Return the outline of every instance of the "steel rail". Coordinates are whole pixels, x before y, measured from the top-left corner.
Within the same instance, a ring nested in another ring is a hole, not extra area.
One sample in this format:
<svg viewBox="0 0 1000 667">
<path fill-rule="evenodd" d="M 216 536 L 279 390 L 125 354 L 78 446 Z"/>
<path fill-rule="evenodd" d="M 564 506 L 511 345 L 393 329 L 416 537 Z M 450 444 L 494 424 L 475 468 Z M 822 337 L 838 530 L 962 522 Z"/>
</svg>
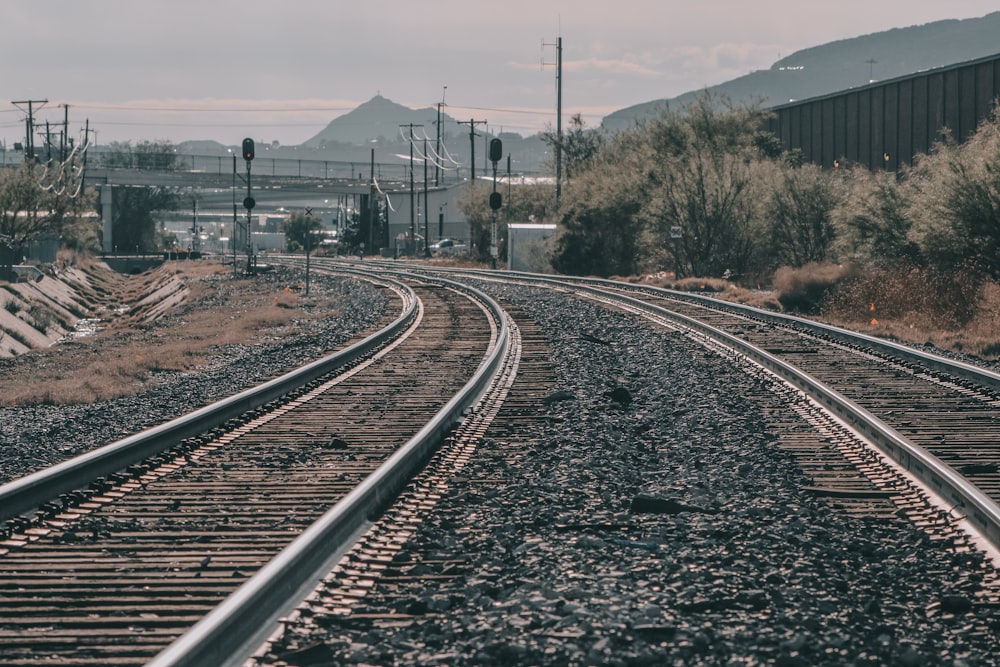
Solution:
<svg viewBox="0 0 1000 667">
<path fill-rule="evenodd" d="M 926 368 L 978 383 L 989 388 L 1000 390 L 1000 373 L 992 370 L 859 332 L 782 313 L 778 313 L 753 306 L 733 302 L 704 295 L 647 285 L 643 285 L 606 279 L 571 276 L 559 276 L 558 280 L 569 284 L 602 285 L 616 289 L 665 294 L 672 298 L 741 314 L 775 324 L 790 325 L 855 345 L 860 341 L 870 347 L 921 365 Z M 428 272 L 451 274 L 457 273 L 490 277 L 515 277 L 531 280 L 553 280 L 551 275 L 526 272 L 462 268 L 434 267 Z"/>
<path fill-rule="evenodd" d="M 801 370 L 794 367 L 755 345 L 698 320 L 622 294 L 610 292 L 586 285 L 576 284 L 575 289 L 604 297 L 613 297 L 640 309 L 645 310 L 679 323 L 741 353 L 800 390 L 864 436 L 884 453 L 922 482 L 953 508 L 962 508 L 966 518 L 993 545 L 1000 548 L 1000 507 L 950 466 L 906 438 L 863 407 Z M 562 285 L 571 284 L 547 278 L 536 277 L 541 281 Z"/>
<path fill-rule="evenodd" d="M 818 380 L 761 349 L 717 328 L 692 318 L 623 294 L 622 287 L 660 293 L 692 302 L 705 303 L 740 314 L 750 314 L 778 324 L 792 323 L 811 332 L 825 334 L 842 341 L 856 343 L 859 339 L 866 344 L 924 366 L 1000 389 L 1000 374 L 972 365 L 837 327 L 717 299 L 649 286 L 639 286 L 603 279 L 570 277 L 518 272 L 504 272 L 499 275 L 575 289 L 621 300 L 679 323 L 733 348 L 790 383 L 863 435 L 882 452 L 921 481 L 951 507 L 963 510 L 966 518 L 994 547 L 1000 548 L 1000 506 L 946 463 L 912 442 L 864 408 Z M 461 272 L 497 278 L 499 271 L 458 269 L 446 273 Z M 611 287 L 615 292 L 607 292 L 595 286 Z"/>
<path fill-rule="evenodd" d="M 440 283 L 470 294 L 486 306 L 492 314 L 497 331 L 495 344 L 472 378 L 421 430 L 357 487 L 334 506 L 222 603 L 148 663 L 146 667 L 189 667 L 241 665 L 274 629 L 280 615 L 290 610 L 313 588 L 367 526 L 371 519 L 388 507 L 410 479 L 424 466 L 445 436 L 484 395 L 502 364 L 511 343 L 511 333 L 502 309 L 494 300 L 478 290 L 449 280 L 434 279 Z"/>
<path fill-rule="evenodd" d="M 286 374 L 201 408 L 193 412 L 123 439 L 108 444 L 48 468 L 12 481 L 0 487 L 0 520 L 4 520 L 33 510 L 61 494 L 82 488 L 99 478 L 117 472 L 164 450 L 180 441 L 212 429 L 231 419 L 262 406 L 319 377 L 366 355 L 401 333 L 417 313 L 417 298 L 412 289 L 402 283 L 391 281 L 404 300 L 404 310 L 392 323 L 368 337 L 340 351 L 314 361 Z"/>
<path fill-rule="evenodd" d="M 794 324 L 796 327 L 848 343 L 857 344 L 859 340 L 868 346 L 908 361 L 918 363 L 926 368 L 978 383 L 996 390 L 1000 390 L 1000 373 L 958 360 L 952 359 L 866 334 L 852 331 L 836 326 L 781 313 L 777 313 L 745 304 L 736 303 L 712 297 L 648 285 L 641 285 L 597 278 L 561 277 L 560 280 L 575 284 L 606 285 L 620 290 L 625 289 L 664 294 L 672 298 L 700 304 L 708 304 L 714 308 L 742 314 L 775 324 Z M 552 279 L 544 274 L 506 272 L 511 275 L 543 279 Z"/>
</svg>

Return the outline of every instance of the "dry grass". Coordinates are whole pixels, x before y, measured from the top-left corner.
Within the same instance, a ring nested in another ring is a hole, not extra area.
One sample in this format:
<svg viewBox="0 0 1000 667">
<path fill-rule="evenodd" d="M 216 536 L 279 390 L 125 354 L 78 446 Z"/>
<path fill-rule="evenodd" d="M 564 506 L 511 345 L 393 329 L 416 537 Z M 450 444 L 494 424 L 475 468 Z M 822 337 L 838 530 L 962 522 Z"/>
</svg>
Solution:
<svg viewBox="0 0 1000 667">
<path fill-rule="evenodd" d="M 313 299 L 314 309 L 302 310 L 300 293 L 293 289 L 266 287 L 247 278 L 218 277 L 226 271 L 217 264 L 207 261 L 192 264 L 184 271 L 189 294 L 185 305 L 175 308 L 176 312 L 153 323 L 143 322 L 133 313 L 107 323 L 107 328 L 90 338 L 31 354 L 4 371 L 4 390 L 0 398 L 0 404 L 63 404 L 86 403 L 130 395 L 149 388 L 158 371 L 187 372 L 205 364 L 213 352 L 227 345 L 275 342 L 312 318 L 329 315 L 330 305 Z M 110 277 L 107 300 L 119 303 L 140 298 L 163 283 L 164 275 Z M 163 268 L 168 275 L 173 269 Z"/>
<path fill-rule="evenodd" d="M 1000 285 L 992 281 L 979 285 L 960 279 L 943 280 L 923 273 L 911 271 L 904 273 L 875 272 L 844 286 L 830 300 L 823 313 L 823 320 L 870 334 L 917 344 L 930 344 L 941 349 L 965 353 L 987 360 L 1000 360 Z"/>
<path fill-rule="evenodd" d="M 664 272 L 628 279 L 616 278 L 616 279 L 679 291 L 704 294 L 710 296 L 767 310 L 779 311 L 783 309 L 774 292 L 755 289 L 748 289 L 722 279 L 710 278 L 701 279 L 697 278 L 674 279 L 670 274 Z"/>
<path fill-rule="evenodd" d="M 801 313 L 841 327 L 886 338 L 917 344 L 930 344 L 940 349 L 964 353 L 986 360 L 1000 360 L 1000 284 L 993 282 L 979 283 L 966 276 L 943 276 L 920 270 L 893 271 L 826 264 L 816 264 L 796 269 L 784 269 L 776 273 L 769 291 L 746 289 L 718 279 L 689 279 L 677 281 L 665 273 L 629 278 L 629 282 L 648 284 L 683 291 L 698 292 L 768 310 Z"/>
</svg>

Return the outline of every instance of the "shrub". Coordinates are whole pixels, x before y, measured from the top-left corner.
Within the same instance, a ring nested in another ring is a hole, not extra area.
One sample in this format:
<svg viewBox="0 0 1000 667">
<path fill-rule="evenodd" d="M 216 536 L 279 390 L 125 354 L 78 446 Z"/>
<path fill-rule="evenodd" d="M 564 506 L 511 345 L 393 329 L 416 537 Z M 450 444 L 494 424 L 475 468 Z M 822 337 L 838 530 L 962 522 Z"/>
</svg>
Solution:
<svg viewBox="0 0 1000 667">
<path fill-rule="evenodd" d="M 779 302 L 785 310 L 807 314 L 818 314 L 822 311 L 825 300 L 838 284 L 847 279 L 855 273 L 853 266 L 828 263 L 817 263 L 813 262 L 798 268 L 783 267 L 775 272 L 773 284 Z"/>
<path fill-rule="evenodd" d="M 974 272 L 944 272 L 930 268 L 884 269 L 873 268 L 858 274 L 838 287 L 825 304 L 824 314 L 846 322 L 865 323 L 892 320 L 922 329 L 957 329 L 967 325 L 978 313 L 981 297 L 982 279 Z"/>
<path fill-rule="evenodd" d="M 51 326 L 55 318 L 51 310 L 39 304 L 33 304 L 28 312 L 34 324 L 34 328 L 45 334 Z"/>
</svg>

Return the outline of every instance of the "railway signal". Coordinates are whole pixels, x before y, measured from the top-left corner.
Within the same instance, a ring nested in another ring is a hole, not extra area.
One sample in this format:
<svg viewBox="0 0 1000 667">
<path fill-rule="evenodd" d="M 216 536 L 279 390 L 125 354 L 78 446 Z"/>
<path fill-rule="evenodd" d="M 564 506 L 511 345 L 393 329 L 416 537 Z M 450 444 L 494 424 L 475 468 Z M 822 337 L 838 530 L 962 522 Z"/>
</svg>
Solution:
<svg viewBox="0 0 1000 667">
<path fill-rule="evenodd" d="M 489 158 L 495 165 L 502 157 L 502 141 L 498 138 L 494 138 L 490 141 L 489 148 Z"/>
<path fill-rule="evenodd" d="M 490 252 L 492 260 L 492 268 L 496 269 L 496 260 L 498 256 L 497 231 L 497 211 L 502 207 L 502 196 L 497 190 L 496 184 L 497 174 L 497 164 L 502 156 L 502 141 L 498 138 L 494 138 L 490 141 L 489 148 L 489 158 L 493 165 L 493 190 L 489 196 L 489 205 L 492 211 L 491 241 Z"/>
<path fill-rule="evenodd" d="M 252 239 L 251 211 L 255 206 L 256 202 L 252 195 L 251 178 L 251 163 L 255 156 L 255 147 L 253 138 L 248 137 L 243 139 L 242 144 L 242 155 L 246 162 L 246 181 L 247 187 L 246 196 L 243 200 L 243 204 L 246 211 L 246 225 L 247 259 L 246 273 L 251 276 L 254 272 L 254 257 Z M 234 174 L 235 176 L 236 162 L 234 155 Z M 234 199 L 234 226 L 235 224 L 235 197 Z M 234 269 L 235 267 L 235 256 L 234 258 Z"/>
</svg>

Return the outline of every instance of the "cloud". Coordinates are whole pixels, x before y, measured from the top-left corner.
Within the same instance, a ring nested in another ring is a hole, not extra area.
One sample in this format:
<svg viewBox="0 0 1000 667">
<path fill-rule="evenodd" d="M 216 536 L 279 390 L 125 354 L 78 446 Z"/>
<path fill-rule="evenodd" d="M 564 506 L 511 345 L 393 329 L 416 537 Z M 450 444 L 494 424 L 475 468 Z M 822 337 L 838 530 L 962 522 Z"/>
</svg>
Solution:
<svg viewBox="0 0 1000 667">
<path fill-rule="evenodd" d="M 619 58 L 604 59 L 596 58 L 567 61 L 563 63 L 565 71 L 582 73 L 601 72 L 622 75 L 628 75 L 644 77 L 657 77 L 662 76 L 662 72 L 637 62 Z"/>
<path fill-rule="evenodd" d="M 756 70 L 769 68 L 772 63 L 779 59 L 781 53 L 791 51 L 790 47 L 768 43 L 741 42 L 726 42 L 703 47 L 691 46 L 674 50 L 666 56 L 668 62 L 664 63 L 663 69 L 672 81 L 685 82 L 689 90 L 724 82 Z"/>
</svg>

